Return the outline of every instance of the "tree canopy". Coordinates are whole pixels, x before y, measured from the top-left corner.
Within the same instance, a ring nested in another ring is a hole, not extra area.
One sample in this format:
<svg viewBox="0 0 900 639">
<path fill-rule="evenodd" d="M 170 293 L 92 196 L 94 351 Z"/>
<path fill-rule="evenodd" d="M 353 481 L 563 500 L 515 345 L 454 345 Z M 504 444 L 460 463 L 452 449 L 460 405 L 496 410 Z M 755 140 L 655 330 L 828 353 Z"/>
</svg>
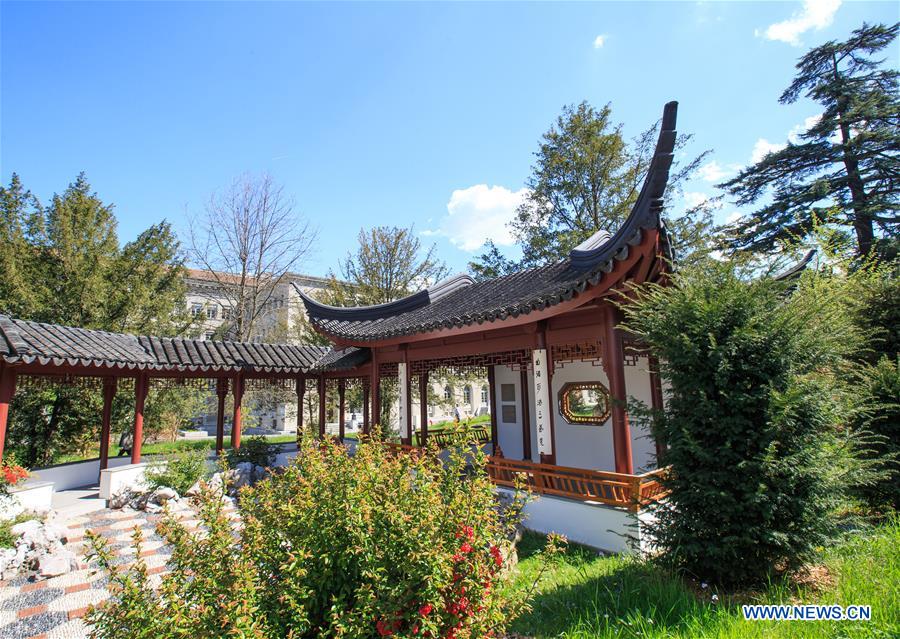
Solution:
<svg viewBox="0 0 900 639">
<path fill-rule="evenodd" d="M 875 58 L 895 40 L 900 25 L 863 25 L 845 41 L 830 41 L 809 51 L 797 63 L 797 75 L 779 99 L 782 104 L 792 104 L 802 96 L 818 102 L 824 110 L 812 126 L 783 148 L 769 154 L 722 185 L 739 206 L 765 202 L 758 210 L 737 220 L 727 231 L 727 248 L 765 253 L 778 251 L 783 243 L 808 236 L 820 221 L 853 231 L 859 255 L 869 254 L 879 239 L 897 237 L 900 191 L 900 99 L 897 70 L 883 67 L 884 59 Z"/>
<path fill-rule="evenodd" d="M 565 258 L 572 249 L 599 230 L 615 231 L 627 217 L 638 195 L 655 148 L 659 122 L 630 141 L 623 135 L 623 124 L 614 122 L 609 103 L 598 110 L 587 102 L 563 107 L 561 115 L 540 140 L 531 175 L 524 181 L 529 193 L 517 210 L 510 226 L 523 255 L 519 262 L 506 258 L 490 240 L 486 243 L 484 252 L 469 264 L 469 269 L 477 279 L 486 279 L 507 274 L 515 270 L 543 265 Z M 673 223 L 670 230 L 689 251 L 696 237 L 689 230 L 698 223 L 710 226 L 709 218 L 702 212 L 695 212 L 683 229 L 680 222 Z M 707 154 L 703 153 L 687 163 L 674 165 L 669 184 L 669 192 L 677 192 L 685 179 L 695 171 Z M 682 149 L 691 136 L 680 135 L 675 147 Z"/>
</svg>

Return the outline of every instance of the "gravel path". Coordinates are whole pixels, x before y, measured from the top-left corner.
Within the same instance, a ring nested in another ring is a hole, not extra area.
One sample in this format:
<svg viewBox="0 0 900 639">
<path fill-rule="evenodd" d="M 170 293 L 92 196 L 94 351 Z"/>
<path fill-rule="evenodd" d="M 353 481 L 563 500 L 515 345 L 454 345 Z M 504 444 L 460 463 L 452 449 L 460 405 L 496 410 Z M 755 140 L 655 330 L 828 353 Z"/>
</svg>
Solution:
<svg viewBox="0 0 900 639">
<path fill-rule="evenodd" d="M 23 577 L 0 582 L 0 639 L 81 639 L 89 636 L 89 629 L 83 619 L 89 605 L 96 605 L 110 597 L 105 576 L 94 569 L 88 568 L 83 559 L 86 548 L 84 534 L 87 529 L 107 538 L 122 564 L 133 559 L 130 536 L 135 526 L 139 526 L 144 534 L 144 557 L 151 575 L 163 574 L 171 551 L 154 529 L 162 515 L 150 515 L 141 511 L 103 509 L 69 519 L 68 526 L 71 531 L 68 544 L 82 559 L 77 570 L 53 578 L 36 580 Z M 178 512 L 182 521 L 190 529 L 197 525 L 193 511 L 186 509 Z"/>
</svg>

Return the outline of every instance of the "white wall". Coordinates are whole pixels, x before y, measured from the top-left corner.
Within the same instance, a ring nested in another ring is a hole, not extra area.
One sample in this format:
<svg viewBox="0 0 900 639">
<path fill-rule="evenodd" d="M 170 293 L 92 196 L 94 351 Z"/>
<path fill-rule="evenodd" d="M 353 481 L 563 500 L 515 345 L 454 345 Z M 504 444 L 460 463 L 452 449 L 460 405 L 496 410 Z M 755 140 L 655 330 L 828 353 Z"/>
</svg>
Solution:
<svg viewBox="0 0 900 639">
<path fill-rule="evenodd" d="M 625 510 L 590 502 L 584 502 L 547 496 L 535 496 L 525 505 L 523 525 L 526 529 L 542 534 L 555 533 L 565 535 L 569 540 L 611 553 L 623 553 L 632 549 L 628 538 L 640 539 L 640 530 L 636 517 Z M 509 491 L 498 487 L 497 491 L 509 493 Z"/>
<path fill-rule="evenodd" d="M 601 425 L 571 424 L 565 421 L 559 409 L 558 394 L 565 383 L 598 381 L 608 388 L 608 379 L 602 367 L 589 362 L 567 362 L 553 372 L 550 402 L 554 405 L 554 424 L 556 439 L 556 465 L 615 472 L 615 465 L 611 418 Z M 507 366 L 495 366 L 495 391 L 497 399 L 499 442 L 505 457 L 512 459 L 523 459 L 520 373 Z M 655 468 L 655 443 L 648 429 L 641 423 L 632 418 L 630 422 L 635 472 L 641 472 Z M 650 406 L 652 402 L 650 380 L 645 359 L 639 359 L 637 366 L 624 366 L 627 395 Z M 516 423 L 503 423 L 502 416 L 501 385 L 511 383 L 516 387 Z M 531 425 L 532 461 L 539 462 L 540 457 L 535 444 L 537 440 L 534 405 L 533 374 L 529 371 L 528 376 Z"/>
</svg>

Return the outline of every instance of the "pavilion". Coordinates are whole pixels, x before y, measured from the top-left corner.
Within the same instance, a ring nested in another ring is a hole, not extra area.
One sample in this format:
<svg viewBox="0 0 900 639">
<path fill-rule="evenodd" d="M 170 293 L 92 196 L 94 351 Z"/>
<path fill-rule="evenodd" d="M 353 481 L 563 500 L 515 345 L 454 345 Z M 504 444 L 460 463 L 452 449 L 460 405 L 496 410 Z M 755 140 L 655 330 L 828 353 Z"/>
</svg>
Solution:
<svg viewBox="0 0 900 639">
<path fill-rule="evenodd" d="M 341 308 L 324 305 L 300 292 L 312 326 L 334 344 L 334 348 L 135 336 L 31 322 L 0 316 L 0 460 L 3 450 L 9 405 L 18 383 L 87 383 L 103 388 L 100 469 L 107 468 L 111 402 L 119 387 L 133 388 L 135 405 L 133 463 L 140 463 L 144 400 L 151 385 L 205 380 L 215 384 L 218 397 L 217 450 L 223 449 L 225 399 L 230 389 L 234 399 L 231 445 L 240 447 L 242 395 L 249 384 L 292 385 L 298 396 L 298 413 L 311 382 L 319 394 L 319 434 L 325 436 L 325 397 L 329 383 L 338 385 L 339 438 L 343 439 L 345 393 L 349 385 L 358 384 L 363 391 L 363 432 L 382 415 L 383 383 L 390 378 L 399 391 L 398 429 L 402 448 L 412 447 L 413 403 L 420 409 L 419 445 L 428 442 L 427 395 L 430 377 L 449 371 L 478 370 L 488 379 L 491 448 L 488 469 L 496 485 L 509 487 L 521 473 L 542 498 L 634 512 L 659 494 L 657 460 L 664 444 L 654 441 L 647 425 L 630 420 L 627 406 L 630 398 L 660 409 L 663 393 L 652 352 L 620 331 L 620 304 L 627 304 L 634 286 L 647 282 L 665 282 L 671 253 L 661 213 L 675 143 L 677 102 L 665 105 L 658 141 L 643 185 L 628 218 L 613 235 L 600 230 L 557 263 L 482 282 L 460 274 L 400 300 L 370 307 Z M 626 524 L 580 511 L 560 511 L 556 505 L 547 509 L 547 518 L 568 517 L 618 529 Z M 607 539 L 594 543 L 604 548 L 617 545 Z"/>
</svg>

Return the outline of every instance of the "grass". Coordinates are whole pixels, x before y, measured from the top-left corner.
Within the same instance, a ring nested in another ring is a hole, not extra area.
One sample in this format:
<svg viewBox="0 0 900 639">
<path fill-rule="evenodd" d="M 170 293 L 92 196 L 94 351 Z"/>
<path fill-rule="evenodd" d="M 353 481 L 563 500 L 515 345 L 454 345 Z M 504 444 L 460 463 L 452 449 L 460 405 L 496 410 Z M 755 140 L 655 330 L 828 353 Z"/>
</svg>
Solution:
<svg viewBox="0 0 900 639">
<path fill-rule="evenodd" d="M 145 443 L 141 449 L 142 455 L 168 454 L 193 450 L 207 450 L 211 451 L 215 449 L 215 437 L 196 440 L 181 440 L 165 442 Z M 84 453 L 73 453 L 62 455 L 55 459 L 54 463 L 58 464 L 99 458 L 99 446 Z M 296 441 L 296 434 L 265 436 L 270 443 L 290 443 Z M 110 455 L 114 456 L 118 451 L 118 446 L 110 445 Z M 231 449 L 229 438 L 225 437 L 224 449 Z M 115 444 L 119 440 L 115 438 L 111 444 Z"/>
<path fill-rule="evenodd" d="M 461 427 L 485 424 L 490 422 L 490 414 L 464 419 L 463 419 L 460 427 L 451 420 L 439 422 L 429 425 L 428 430 L 430 434 L 445 430 L 454 430 Z M 358 440 L 358 432 L 345 433 L 345 440 Z M 420 431 L 415 432 L 417 446 Z"/>
<path fill-rule="evenodd" d="M 883 638 L 900 636 L 900 518 L 882 526 L 855 534 L 851 539 L 823 553 L 822 561 L 831 577 L 816 584 L 798 585 L 782 581 L 772 582 L 762 591 L 732 596 L 719 593 L 719 603 L 712 603 L 712 590 L 702 590 L 650 564 L 629 557 L 601 557 L 590 550 L 574 546 L 547 572 L 534 598 L 532 611 L 516 619 L 511 630 L 539 638 L 592 639 L 596 638 L 689 639 L 702 638 L 733 639 L 756 638 Z M 743 621 L 741 603 L 872 605 L 872 620 L 864 622 Z M 544 544 L 539 535 L 526 535 L 519 547 L 521 560 L 515 576 L 514 588 L 528 588 L 541 567 L 535 554 Z"/>
<path fill-rule="evenodd" d="M 15 548 L 15 539 L 11 531 L 12 527 L 19 523 L 36 518 L 35 514 L 29 513 L 21 513 L 13 518 L 0 520 L 0 548 Z"/>
</svg>

